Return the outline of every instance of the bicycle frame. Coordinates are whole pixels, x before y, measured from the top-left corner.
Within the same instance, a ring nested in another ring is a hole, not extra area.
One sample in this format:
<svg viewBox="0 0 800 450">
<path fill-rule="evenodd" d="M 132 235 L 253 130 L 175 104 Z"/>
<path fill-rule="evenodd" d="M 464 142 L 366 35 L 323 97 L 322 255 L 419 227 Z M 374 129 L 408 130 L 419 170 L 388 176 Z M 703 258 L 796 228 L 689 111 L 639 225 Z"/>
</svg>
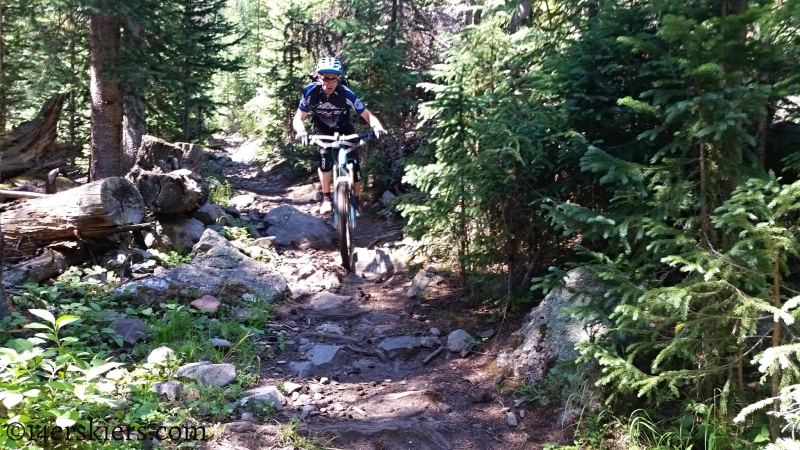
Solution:
<svg viewBox="0 0 800 450">
<path fill-rule="evenodd" d="M 364 145 L 366 141 L 371 140 L 372 133 L 366 133 L 346 135 L 340 135 L 336 132 L 333 136 L 325 135 L 314 135 L 310 136 L 309 143 L 325 148 L 330 148 L 334 150 L 334 164 L 332 176 L 332 185 L 335 187 L 340 182 L 346 179 L 349 184 L 348 190 L 352 190 L 355 185 L 355 173 L 353 169 L 353 164 L 349 162 L 348 156 L 350 152 Z M 350 207 L 350 212 L 349 217 L 353 224 L 355 223 L 355 211 Z M 334 221 L 336 218 L 336 208 L 334 208 Z M 351 142 L 356 139 L 360 140 L 357 142 Z"/>
</svg>

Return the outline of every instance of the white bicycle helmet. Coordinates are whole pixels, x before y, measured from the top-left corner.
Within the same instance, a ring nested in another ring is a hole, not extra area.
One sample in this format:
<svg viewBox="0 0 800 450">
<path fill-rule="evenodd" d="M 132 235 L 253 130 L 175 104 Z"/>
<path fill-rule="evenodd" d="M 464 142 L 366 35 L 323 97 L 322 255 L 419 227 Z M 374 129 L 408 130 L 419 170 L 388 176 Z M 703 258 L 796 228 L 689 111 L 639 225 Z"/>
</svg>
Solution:
<svg viewBox="0 0 800 450">
<path fill-rule="evenodd" d="M 341 62 L 337 58 L 331 57 L 322 57 L 318 62 L 316 68 L 316 72 L 323 74 L 332 74 L 343 75 L 343 70 Z"/>
</svg>

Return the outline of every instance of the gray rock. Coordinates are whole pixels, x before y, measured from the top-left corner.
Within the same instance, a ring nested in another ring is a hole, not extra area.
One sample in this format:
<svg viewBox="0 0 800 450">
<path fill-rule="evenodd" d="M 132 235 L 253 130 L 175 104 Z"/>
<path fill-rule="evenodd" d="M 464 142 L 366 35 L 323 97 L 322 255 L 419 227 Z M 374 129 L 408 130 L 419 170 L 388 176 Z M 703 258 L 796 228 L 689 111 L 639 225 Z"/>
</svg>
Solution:
<svg viewBox="0 0 800 450">
<path fill-rule="evenodd" d="M 421 349 L 421 341 L 419 338 L 412 336 L 402 336 L 398 337 L 395 337 L 383 339 L 377 347 L 384 352 L 388 358 L 410 358 L 418 354 Z"/>
<path fill-rule="evenodd" d="M 312 405 L 306 405 L 302 407 L 301 417 L 306 417 L 316 415 L 320 414 L 316 406 Z"/>
<path fill-rule="evenodd" d="M 347 354 L 340 346 L 323 344 L 316 344 L 306 355 L 309 362 L 313 365 L 315 370 L 322 369 L 332 369 L 347 363 Z"/>
<path fill-rule="evenodd" d="M 253 241 L 253 245 L 261 247 L 265 249 L 269 249 L 274 247 L 276 238 L 273 236 L 264 237 L 258 238 Z"/>
<path fill-rule="evenodd" d="M 199 208 L 192 216 L 194 218 L 200 221 L 205 225 L 211 225 L 216 223 L 217 221 L 224 213 L 222 209 L 219 205 L 212 203 L 208 203 Z"/>
<path fill-rule="evenodd" d="M 507 422 L 510 427 L 515 427 L 518 425 L 518 421 L 514 412 L 512 411 L 508 411 L 507 414 Z"/>
<path fill-rule="evenodd" d="M 395 324 L 400 321 L 400 316 L 396 314 L 375 312 L 370 312 L 359 321 L 363 324 L 379 324 L 390 323 Z"/>
<path fill-rule="evenodd" d="M 205 226 L 201 221 L 191 218 L 182 218 L 168 222 L 158 222 L 155 228 L 157 239 L 154 246 L 159 249 L 167 251 L 188 251 L 192 250 L 193 246 L 199 241 L 205 230 Z"/>
<path fill-rule="evenodd" d="M 275 406 L 278 411 L 282 410 L 287 401 L 286 397 L 282 394 L 276 386 L 264 386 L 248 390 L 243 393 L 244 397 L 240 400 L 240 404 L 244 405 L 250 403 L 270 403 Z"/>
<path fill-rule="evenodd" d="M 301 362 L 293 362 L 288 365 L 296 378 L 309 378 L 313 373 L 314 366 L 308 361 Z"/>
<path fill-rule="evenodd" d="M 442 345 L 441 341 L 438 337 L 430 336 L 425 336 L 427 337 L 423 337 L 420 339 L 420 343 L 423 347 L 430 348 L 439 347 Z"/>
<path fill-rule="evenodd" d="M 302 388 L 302 385 L 297 383 L 289 382 L 288 381 L 283 383 L 283 389 L 285 393 L 285 394 L 290 395 L 298 391 Z"/>
<path fill-rule="evenodd" d="M 170 401 L 180 400 L 182 393 L 182 386 L 180 382 L 172 380 L 170 381 L 156 382 L 152 383 L 149 390 L 156 393 L 160 399 Z"/>
<path fill-rule="evenodd" d="M 358 274 L 363 278 L 369 281 L 378 281 L 387 279 L 393 275 L 395 270 L 395 266 L 389 253 L 383 249 L 376 249 L 372 250 L 359 248 L 354 253 L 354 272 Z"/>
<path fill-rule="evenodd" d="M 545 378 L 548 368 L 556 364 L 575 359 L 578 355 L 575 347 L 577 343 L 596 338 L 606 332 L 607 328 L 602 323 L 585 321 L 564 312 L 567 308 L 574 308 L 588 304 L 592 295 L 600 296 L 608 291 L 608 286 L 585 270 L 578 268 L 569 271 L 564 279 L 564 288 L 552 290 L 539 305 L 530 312 L 529 319 L 520 332 L 523 337 L 523 343 L 510 353 L 501 353 L 496 360 L 501 368 L 509 369 L 516 376 L 535 386 Z M 568 407 L 560 414 L 559 421 L 560 425 L 572 424 L 583 411 L 594 410 L 600 407 L 599 396 L 591 389 L 581 389 L 577 384 L 565 386 L 561 393 L 563 403 Z M 592 369 L 587 365 L 580 370 L 585 373 Z M 613 307 L 613 300 L 606 300 L 608 307 Z M 577 399 L 576 401 L 565 401 L 570 398 Z"/>
<path fill-rule="evenodd" d="M 317 331 L 334 334 L 342 335 L 344 334 L 344 330 L 340 325 L 333 323 L 328 322 L 320 325 L 316 329 Z"/>
<path fill-rule="evenodd" d="M 438 337 L 441 333 L 439 329 L 434 327 L 435 328 L 431 328 L 429 331 L 432 336 L 436 336 Z"/>
<path fill-rule="evenodd" d="M 235 207 L 239 211 L 244 209 L 251 205 L 255 202 L 254 196 L 247 194 L 240 194 L 242 195 L 237 195 L 229 199 L 228 202 L 229 205 Z"/>
<path fill-rule="evenodd" d="M 388 208 L 393 211 L 395 210 L 395 206 L 391 203 L 391 200 L 395 198 L 395 195 L 389 191 L 385 191 L 382 195 L 379 201 L 384 207 Z"/>
<path fill-rule="evenodd" d="M 108 326 L 117 334 L 122 338 L 123 342 L 130 344 L 134 344 L 140 340 L 147 337 L 149 333 L 149 328 L 143 323 L 140 320 L 131 318 L 117 318 Z"/>
<path fill-rule="evenodd" d="M 478 337 L 486 339 L 490 338 L 495 335 L 495 331 L 494 329 L 491 329 L 483 331 L 479 333 L 478 332 Z"/>
<path fill-rule="evenodd" d="M 211 345 L 215 347 L 222 348 L 230 348 L 232 344 L 231 343 L 230 341 L 224 339 L 216 338 L 212 338 L 211 341 Z"/>
<path fill-rule="evenodd" d="M 165 346 L 161 346 L 157 348 L 152 350 L 148 356 L 146 360 L 148 364 L 157 365 L 162 365 L 167 363 L 170 359 L 174 360 L 175 356 L 174 351 L 170 348 Z"/>
<path fill-rule="evenodd" d="M 475 339 L 465 331 L 460 329 L 452 332 L 448 335 L 447 342 L 447 347 L 449 351 L 458 353 L 461 352 L 475 343 Z"/>
<path fill-rule="evenodd" d="M 176 376 L 180 377 L 189 378 L 199 382 L 204 385 L 225 386 L 236 380 L 236 368 L 231 364 L 212 364 L 207 361 L 202 362 L 185 364 L 176 371 Z"/>
<path fill-rule="evenodd" d="M 269 211 L 265 216 L 264 220 L 269 226 L 267 233 L 274 236 L 276 245 L 291 246 L 300 249 L 333 249 L 334 231 L 322 220 L 316 217 L 298 210 L 292 206 L 284 204 Z"/>
<path fill-rule="evenodd" d="M 412 280 L 411 286 L 407 292 L 406 297 L 411 298 L 427 295 L 433 287 L 440 283 L 444 282 L 444 278 L 436 272 L 435 268 L 428 268 L 427 270 L 418 272 Z"/>
</svg>

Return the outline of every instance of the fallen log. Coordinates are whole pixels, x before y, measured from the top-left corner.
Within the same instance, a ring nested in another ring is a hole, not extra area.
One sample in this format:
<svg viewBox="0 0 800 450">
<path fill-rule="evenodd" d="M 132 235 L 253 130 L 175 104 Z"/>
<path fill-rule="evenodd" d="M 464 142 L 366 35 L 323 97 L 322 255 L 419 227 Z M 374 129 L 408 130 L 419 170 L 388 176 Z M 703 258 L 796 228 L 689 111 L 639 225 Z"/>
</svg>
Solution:
<svg viewBox="0 0 800 450">
<path fill-rule="evenodd" d="M 37 248 L 45 247 L 50 243 L 62 240 L 105 237 L 119 233 L 141 223 L 145 215 L 145 207 L 141 194 L 131 182 L 121 177 L 113 177 L 103 179 L 75 188 L 41 198 L 26 200 L 10 206 L 8 210 L 0 213 L 0 219 L 6 239 L 4 254 L 6 258 L 17 260 L 24 257 L 33 256 Z"/>
<path fill-rule="evenodd" d="M 73 144 L 55 142 L 57 130 L 57 124 L 66 94 L 57 94 L 47 101 L 35 119 L 23 123 L 15 129 L 6 134 L 0 134 L 0 179 L 11 177 L 31 169 L 48 169 L 59 166 L 68 160 L 80 154 L 80 147 Z"/>
<path fill-rule="evenodd" d="M 26 199 L 46 197 L 50 195 L 48 194 L 35 192 L 21 191 L 8 190 L 4 189 L 0 189 L 0 198 L 5 198 L 18 199 L 22 198 Z"/>
<path fill-rule="evenodd" d="M 205 203 L 209 195 L 208 183 L 198 174 L 186 169 L 180 169 L 165 173 L 158 171 L 150 171 L 142 170 L 139 166 L 135 166 L 128 175 L 127 178 L 132 181 L 141 194 L 146 208 L 156 214 L 178 215 L 187 213 Z"/>
<path fill-rule="evenodd" d="M 10 268 L 6 270 L 3 277 L 3 281 L 9 285 L 19 285 L 28 280 L 39 282 L 59 275 L 64 272 L 67 268 L 83 263 L 87 258 L 85 250 L 81 247 L 76 245 L 77 248 L 47 248 L 42 254 Z"/>
</svg>

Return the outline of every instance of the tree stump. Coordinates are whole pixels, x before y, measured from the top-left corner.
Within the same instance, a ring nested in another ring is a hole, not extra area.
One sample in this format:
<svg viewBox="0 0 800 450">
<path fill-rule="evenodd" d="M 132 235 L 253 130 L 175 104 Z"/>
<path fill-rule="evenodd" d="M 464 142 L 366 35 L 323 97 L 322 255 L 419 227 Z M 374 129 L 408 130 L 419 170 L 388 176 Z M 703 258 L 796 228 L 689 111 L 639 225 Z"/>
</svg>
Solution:
<svg viewBox="0 0 800 450">
<path fill-rule="evenodd" d="M 0 179 L 11 177 L 32 169 L 48 169 L 62 165 L 68 160 L 80 154 L 80 147 L 74 144 L 60 143 L 55 142 L 59 117 L 66 94 L 57 94 L 47 101 L 36 118 L 22 124 L 10 132 L 0 136 Z"/>
<path fill-rule="evenodd" d="M 5 257 L 15 259 L 33 255 L 37 249 L 55 241 L 105 237 L 131 229 L 131 226 L 141 223 L 145 215 L 145 207 L 141 194 L 131 182 L 121 177 L 110 177 L 45 197 L 26 200 L 11 206 L 9 210 L 0 213 L 0 222 L 3 226 L 6 240 Z"/>
<path fill-rule="evenodd" d="M 153 171 L 159 168 L 164 172 L 167 172 L 178 169 L 187 169 L 199 174 L 202 170 L 203 150 L 201 146 L 194 144 L 185 143 L 171 144 L 150 135 L 143 135 L 142 142 L 137 154 L 136 165 L 145 171 Z"/>
<path fill-rule="evenodd" d="M 132 181 L 143 197 L 145 207 L 155 214 L 164 215 L 178 215 L 187 213 L 205 203 L 209 195 L 208 185 L 202 177 L 196 173 L 186 169 L 177 170 L 167 173 L 144 171 L 137 166 L 128 174 L 128 178 Z"/>
</svg>

